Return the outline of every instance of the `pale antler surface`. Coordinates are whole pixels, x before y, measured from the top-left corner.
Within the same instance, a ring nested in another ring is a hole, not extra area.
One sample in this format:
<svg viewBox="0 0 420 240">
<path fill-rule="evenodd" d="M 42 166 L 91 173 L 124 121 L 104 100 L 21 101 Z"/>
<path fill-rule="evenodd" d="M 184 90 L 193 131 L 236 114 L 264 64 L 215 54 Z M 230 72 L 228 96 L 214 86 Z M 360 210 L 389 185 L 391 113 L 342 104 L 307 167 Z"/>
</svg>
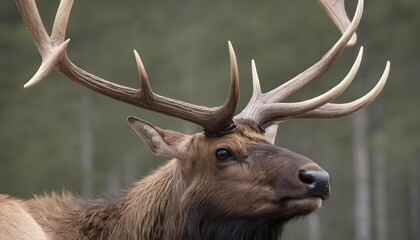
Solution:
<svg viewBox="0 0 420 240">
<path fill-rule="evenodd" d="M 338 58 L 348 45 L 352 45 L 351 41 L 355 39 L 355 33 L 362 16 L 363 10 L 363 0 L 359 0 L 354 18 L 335 45 L 315 64 L 289 81 L 266 93 L 262 93 L 254 60 L 252 63 L 253 89 L 253 94 L 250 101 L 243 111 L 235 117 L 236 119 L 243 118 L 253 119 L 263 127 L 267 127 L 289 118 L 332 118 L 344 116 L 361 109 L 373 101 L 385 85 L 389 73 L 390 63 L 387 62 L 384 72 L 377 84 L 371 91 L 364 96 L 350 103 L 338 104 L 329 103 L 340 95 L 346 88 L 354 78 L 359 68 L 363 52 L 363 48 L 361 48 L 353 66 L 348 74 L 341 83 L 326 93 L 312 99 L 300 102 L 290 103 L 281 102 L 323 76 Z M 333 2 L 333 8 L 341 14 L 339 16 L 347 18 L 344 9 L 344 4 L 339 4 L 334 1 L 320 1 L 321 5 Z"/>
<path fill-rule="evenodd" d="M 116 84 L 108 81 L 90 73 L 80 68 L 70 61 L 66 54 L 66 48 L 69 43 L 69 40 L 64 41 L 67 24 L 73 2 L 73 0 L 61 0 L 54 23 L 51 38 L 47 33 L 41 19 L 34 0 L 16 0 L 18 8 L 29 30 L 42 58 L 42 63 L 38 71 L 33 77 L 24 87 L 29 87 L 35 84 L 44 78 L 53 70 L 58 70 L 71 80 L 99 93 L 136 106 L 162 113 L 189 121 L 197 124 L 203 127 L 209 132 L 216 132 L 224 129 L 231 124 L 239 99 L 239 77 L 235 54 L 231 43 L 229 42 L 229 50 L 231 70 L 231 82 L 228 97 L 225 103 L 218 107 L 210 108 L 191 104 L 181 101 L 161 96 L 152 92 L 145 69 L 139 55 L 135 51 L 135 56 L 141 81 L 141 89 L 134 89 Z"/>
<path fill-rule="evenodd" d="M 140 77 L 140 89 L 133 89 L 107 81 L 78 67 L 70 61 L 66 54 L 66 50 L 69 40 L 64 41 L 66 28 L 72 5 L 74 0 L 61 0 L 59 8 L 54 23 L 51 38 L 47 33 L 40 17 L 34 0 L 16 0 L 18 7 L 40 53 L 42 57 L 42 63 L 38 71 L 25 87 L 34 85 L 55 69 L 61 72 L 71 80 L 102 94 L 139 107 L 159 112 L 195 123 L 204 127 L 208 133 L 216 133 L 225 129 L 231 124 L 239 99 L 239 79 L 235 53 L 229 41 L 229 49 L 232 79 L 228 97 L 225 103 L 218 107 L 210 108 L 191 104 L 169 98 L 153 93 L 143 64 L 140 57 L 136 51 L 134 51 Z M 361 49 L 353 67 L 341 83 L 324 94 L 309 100 L 293 103 L 287 103 L 281 102 L 321 77 L 333 64 L 340 56 L 347 46 L 354 44 L 356 37 L 355 33 L 363 13 L 363 0 L 359 0 L 355 14 L 351 24 L 348 20 L 342 0 L 319 0 L 320 3 L 343 33 L 341 37 L 331 49 L 315 64 L 289 81 L 266 93 L 261 93 L 260 85 L 254 60 L 252 65 L 253 85 L 253 94 L 251 100 L 242 112 L 233 118 L 245 118 L 252 119 L 264 127 L 268 127 L 280 121 L 290 118 L 330 118 L 344 116 L 360 109 L 372 102 L 382 89 L 388 76 L 390 66 L 388 62 L 380 81 L 368 94 L 350 103 L 340 104 L 329 103 L 343 92 L 353 79 L 359 67 L 362 53 Z"/>
</svg>

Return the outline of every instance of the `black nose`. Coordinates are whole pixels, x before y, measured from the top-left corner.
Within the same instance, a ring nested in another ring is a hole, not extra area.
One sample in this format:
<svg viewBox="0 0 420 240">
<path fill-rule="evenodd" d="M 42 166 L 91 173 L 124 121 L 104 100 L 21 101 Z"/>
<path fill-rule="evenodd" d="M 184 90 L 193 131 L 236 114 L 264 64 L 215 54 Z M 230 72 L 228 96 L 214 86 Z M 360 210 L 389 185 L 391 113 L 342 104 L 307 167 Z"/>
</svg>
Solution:
<svg viewBox="0 0 420 240">
<path fill-rule="evenodd" d="M 306 185 L 308 187 L 310 196 L 318 196 L 325 200 L 329 197 L 330 193 L 329 175 L 326 171 L 322 170 L 300 170 L 299 173 L 299 177 L 300 181 Z"/>
</svg>

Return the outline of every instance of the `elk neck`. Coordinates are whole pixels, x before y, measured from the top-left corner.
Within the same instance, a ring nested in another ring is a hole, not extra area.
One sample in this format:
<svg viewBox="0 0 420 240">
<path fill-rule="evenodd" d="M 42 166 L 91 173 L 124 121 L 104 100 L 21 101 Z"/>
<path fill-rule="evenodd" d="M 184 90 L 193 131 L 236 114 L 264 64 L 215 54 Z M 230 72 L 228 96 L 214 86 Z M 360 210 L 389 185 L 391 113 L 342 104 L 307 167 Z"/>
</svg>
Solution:
<svg viewBox="0 0 420 240">
<path fill-rule="evenodd" d="M 136 183 L 127 191 L 117 196 L 94 200 L 83 200 L 72 195 L 68 194 L 59 195 L 54 193 L 48 196 L 36 197 L 24 203 L 27 210 L 50 236 L 51 239 L 158 239 L 177 239 L 179 232 L 179 222 L 180 212 L 179 203 L 182 193 L 185 189 L 185 183 L 177 160 L 173 159 L 151 174 Z"/>
</svg>

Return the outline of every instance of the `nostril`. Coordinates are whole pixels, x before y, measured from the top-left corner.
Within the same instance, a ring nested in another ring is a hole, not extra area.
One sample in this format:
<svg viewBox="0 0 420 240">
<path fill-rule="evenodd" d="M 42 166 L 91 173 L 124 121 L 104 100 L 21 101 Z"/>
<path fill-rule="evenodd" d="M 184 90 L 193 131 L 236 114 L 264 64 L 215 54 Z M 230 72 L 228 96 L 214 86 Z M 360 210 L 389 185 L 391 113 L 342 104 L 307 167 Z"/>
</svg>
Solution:
<svg viewBox="0 0 420 240">
<path fill-rule="evenodd" d="M 308 193 L 312 196 L 319 196 L 323 198 L 323 199 L 327 199 L 328 198 L 330 193 L 329 176 L 327 172 L 322 170 L 300 170 L 299 173 L 299 180 L 303 183 L 308 187 Z"/>
<path fill-rule="evenodd" d="M 316 182 L 315 175 L 311 173 L 313 172 L 311 171 L 300 170 L 299 173 L 299 177 L 300 181 L 308 185 L 310 185 Z"/>
</svg>

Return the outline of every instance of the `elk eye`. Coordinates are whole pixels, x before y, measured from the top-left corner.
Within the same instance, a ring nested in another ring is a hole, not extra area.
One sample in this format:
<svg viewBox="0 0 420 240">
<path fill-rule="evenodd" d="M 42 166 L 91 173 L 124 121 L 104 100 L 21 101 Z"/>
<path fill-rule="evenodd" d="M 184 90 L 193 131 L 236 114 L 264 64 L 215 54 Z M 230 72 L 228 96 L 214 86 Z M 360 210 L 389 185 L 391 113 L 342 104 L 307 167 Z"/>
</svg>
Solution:
<svg viewBox="0 0 420 240">
<path fill-rule="evenodd" d="M 215 154 L 217 159 L 221 161 L 223 161 L 233 157 L 233 156 L 230 150 L 226 148 L 221 148 L 217 149 Z"/>
</svg>

